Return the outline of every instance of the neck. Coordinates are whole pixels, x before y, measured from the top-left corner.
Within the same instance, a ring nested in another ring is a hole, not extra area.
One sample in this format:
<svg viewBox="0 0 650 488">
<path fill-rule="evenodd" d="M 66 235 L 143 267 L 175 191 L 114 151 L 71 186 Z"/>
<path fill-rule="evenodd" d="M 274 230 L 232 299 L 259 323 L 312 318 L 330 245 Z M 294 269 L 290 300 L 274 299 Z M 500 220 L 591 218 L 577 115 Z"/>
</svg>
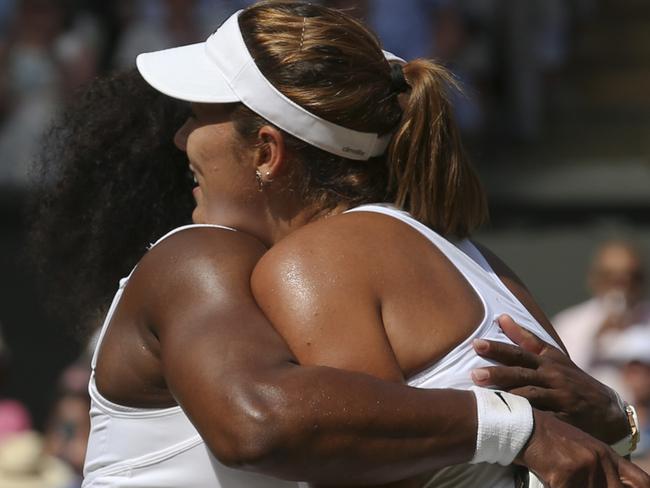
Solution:
<svg viewBox="0 0 650 488">
<path fill-rule="evenodd" d="M 270 228 L 268 240 L 266 243 L 269 247 L 275 244 L 293 232 L 310 223 L 342 213 L 350 207 L 347 205 L 341 204 L 333 209 L 325 210 L 318 208 L 315 205 L 304 208 L 294 214 L 289 218 L 284 218 L 274 219 Z"/>
</svg>

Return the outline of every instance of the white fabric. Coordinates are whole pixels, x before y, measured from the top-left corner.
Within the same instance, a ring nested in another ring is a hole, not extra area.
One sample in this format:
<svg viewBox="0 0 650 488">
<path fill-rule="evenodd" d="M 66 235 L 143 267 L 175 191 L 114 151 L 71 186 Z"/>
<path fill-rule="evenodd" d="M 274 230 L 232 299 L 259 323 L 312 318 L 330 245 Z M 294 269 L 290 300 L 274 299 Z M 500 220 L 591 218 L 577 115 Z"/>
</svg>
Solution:
<svg viewBox="0 0 650 488">
<path fill-rule="evenodd" d="M 632 447 L 632 443 L 633 439 L 631 433 L 621 440 L 610 446 L 618 455 L 623 456 L 628 456 L 633 452 Z"/>
<path fill-rule="evenodd" d="M 450 388 L 468 390 L 474 387 L 470 374 L 473 369 L 496 364 L 476 355 L 471 342 L 476 338 L 512 343 L 499 327 L 497 319 L 501 314 L 508 314 L 520 325 L 550 344 L 558 346 L 555 341 L 502 282 L 476 247 L 468 239 L 453 244 L 413 218 L 407 213 L 396 209 L 389 205 L 366 205 L 355 208 L 349 212 L 364 211 L 380 213 L 397 219 L 412 227 L 431 241 L 459 271 L 473 288 L 482 302 L 485 312 L 483 319 L 472 334 L 436 363 L 408 380 L 409 385 L 420 388 Z M 474 465 L 469 463 L 444 468 L 431 477 L 425 487 L 446 488 L 512 488 L 514 484 L 514 467 L 483 463 Z"/>
<path fill-rule="evenodd" d="M 151 53 L 140 54 L 137 58 L 137 67 L 144 78 L 152 87 L 169 96 L 190 102 L 213 103 L 241 102 L 253 111 L 290 134 L 323 150 L 345 158 L 363 160 L 382 155 L 390 143 L 391 133 L 381 137 L 377 134 L 355 131 L 327 121 L 311 113 L 291 100 L 275 88 L 260 71 L 247 48 L 241 33 L 238 20 L 241 11 L 237 11 L 205 42 Z"/>
<path fill-rule="evenodd" d="M 534 427 L 532 408 L 527 399 L 501 391 L 497 391 L 476 387 L 471 389 L 476 396 L 478 428 L 475 457 L 469 462 L 475 464 L 484 462 L 506 466 L 511 464 L 529 439 Z"/>
<path fill-rule="evenodd" d="M 121 281 L 103 325 L 92 361 L 92 371 L 89 389 L 91 400 L 91 428 L 84 469 L 83 488 L 179 488 L 298 488 L 301 484 L 283 481 L 264 476 L 228 468 L 218 462 L 211 453 L 205 443 L 180 406 L 158 409 L 131 408 L 113 403 L 102 396 L 95 383 L 95 369 L 102 342 L 129 278 Z M 176 229 L 158 241 L 154 246 L 171 235 L 189 228 L 210 227 L 235 231 L 226 227 L 205 225 L 191 225 Z"/>
</svg>

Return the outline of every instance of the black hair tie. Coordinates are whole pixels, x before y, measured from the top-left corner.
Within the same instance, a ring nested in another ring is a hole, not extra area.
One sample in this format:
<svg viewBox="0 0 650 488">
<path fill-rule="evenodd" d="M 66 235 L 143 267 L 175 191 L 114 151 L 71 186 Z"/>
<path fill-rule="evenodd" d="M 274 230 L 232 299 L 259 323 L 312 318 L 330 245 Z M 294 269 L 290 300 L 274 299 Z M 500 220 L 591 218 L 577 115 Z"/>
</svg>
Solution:
<svg viewBox="0 0 650 488">
<path fill-rule="evenodd" d="M 391 63 L 391 86 L 392 90 L 398 93 L 403 93 L 407 92 L 410 88 L 404 74 L 403 68 L 401 64 L 397 63 Z"/>
</svg>

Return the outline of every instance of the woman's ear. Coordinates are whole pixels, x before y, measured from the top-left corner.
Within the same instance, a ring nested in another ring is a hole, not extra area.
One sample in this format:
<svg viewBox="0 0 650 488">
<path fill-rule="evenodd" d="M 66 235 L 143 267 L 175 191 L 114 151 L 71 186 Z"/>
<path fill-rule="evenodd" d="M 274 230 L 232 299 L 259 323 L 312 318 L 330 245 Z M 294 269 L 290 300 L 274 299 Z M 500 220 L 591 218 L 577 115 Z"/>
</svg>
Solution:
<svg viewBox="0 0 650 488">
<path fill-rule="evenodd" d="M 258 130 L 258 146 L 257 153 L 256 168 L 261 176 L 262 182 L 270 182 L 280 175 L 285 171 L 286 153 L 285 138 L 283 133 L 278 129 L 270 125 L 266 125 Z"/>
</svg>

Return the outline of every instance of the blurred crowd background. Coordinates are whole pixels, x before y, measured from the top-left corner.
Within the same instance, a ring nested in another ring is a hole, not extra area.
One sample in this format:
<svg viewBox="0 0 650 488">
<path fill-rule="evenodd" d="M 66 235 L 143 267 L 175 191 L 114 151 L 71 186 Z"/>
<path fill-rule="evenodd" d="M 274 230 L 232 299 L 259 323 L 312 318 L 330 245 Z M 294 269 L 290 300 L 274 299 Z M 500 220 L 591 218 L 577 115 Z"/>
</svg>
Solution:
<svg viewBox="0 0 650 488">
<path fill-rule="evenodd" d="M 650 237 L 650 2 L 641 0 L 321 0 L 328 5 L 349 10 L 369 23 L 387 48 L 405 58 L 432 57 L 449 66 L 464 86 L 464 95 L 455 95 L 456 114 L 474 161 L 484 179 L 490 197 L 492 222 L 476 237 L 505 259 L 523 278 L 553 320 L 576 363 L 616 389 L 638 409 L 646 436 L 636 459 L 647 467 L 650 448 L 650 304 L 646 290 Z M 11 488 L 8 480 L 23 476 L 34 484 L 14 486 L 78 487 L 88 427 L 88 358 L 84 344 L 67 331 L 75 328 L 49 317 L 35 288 L 45 277 L 32 274 L 23 252 L 28 218 L 21 209 L 30 193 L 30 165 L 52 118 L 89 81 L 112 71 L 132 68 L 137 53 L 203 40 L 228 14 L 253 2 L 237 0 L 0 0 L 0 486 Z"/>
</svg>

